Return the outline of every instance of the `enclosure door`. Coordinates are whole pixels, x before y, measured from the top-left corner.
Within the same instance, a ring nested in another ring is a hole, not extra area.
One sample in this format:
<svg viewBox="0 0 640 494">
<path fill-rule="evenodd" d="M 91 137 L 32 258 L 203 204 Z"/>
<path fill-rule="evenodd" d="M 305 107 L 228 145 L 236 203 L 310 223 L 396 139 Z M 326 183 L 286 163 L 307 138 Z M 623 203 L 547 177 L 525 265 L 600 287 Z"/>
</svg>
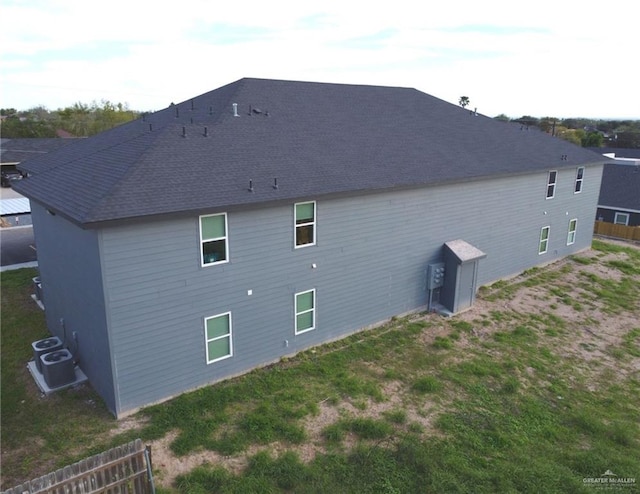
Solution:
<svg viewBox="0 0 640 494">
<path fill-rule="evenodd" d="M 460 265 L 458 274 L 459 278 L 458 282 L 457 309 L 459 311 L 468 308 L 473 304 L 476 284 L 476 262 L 469 262 Z"/>
</svg>

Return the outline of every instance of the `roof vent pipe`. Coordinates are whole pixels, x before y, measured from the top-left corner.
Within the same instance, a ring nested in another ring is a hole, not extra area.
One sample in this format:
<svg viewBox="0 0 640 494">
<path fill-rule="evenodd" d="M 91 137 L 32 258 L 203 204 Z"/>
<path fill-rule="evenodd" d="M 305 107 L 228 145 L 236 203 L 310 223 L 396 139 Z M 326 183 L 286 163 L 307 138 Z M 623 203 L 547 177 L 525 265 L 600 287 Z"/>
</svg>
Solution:
<svg viewBox="0 0 640 494">
<path fill-rule="evenodd" d="M 251 180 L 249 180 L 249 186 L 248 191 L 250 192 L 254 192 L 253 181 Z"/>
<path fill-rule="evenodd" d="M 208 135 L 208 129 L 205 125 L 204 130 L 204 137 L 207 137 Z"/>
<path fill-rule="evenodd" d="M 186 137 L 186 128 L 184 125 L 182 128 L 182 137 Z"/>
<path fill-rule="evenodd" d="M 151 132 L 153 131 L 152 127 L 152 123 L 149 123 L 149 131 Z"/>
<path fill-rule="evenodd" d="M 234 103 L 232 104 L 233 108 L 233 116 L 235 117 L 239 117 L 238 110 L 238 104 L 236 103 Z"/>
</svg>

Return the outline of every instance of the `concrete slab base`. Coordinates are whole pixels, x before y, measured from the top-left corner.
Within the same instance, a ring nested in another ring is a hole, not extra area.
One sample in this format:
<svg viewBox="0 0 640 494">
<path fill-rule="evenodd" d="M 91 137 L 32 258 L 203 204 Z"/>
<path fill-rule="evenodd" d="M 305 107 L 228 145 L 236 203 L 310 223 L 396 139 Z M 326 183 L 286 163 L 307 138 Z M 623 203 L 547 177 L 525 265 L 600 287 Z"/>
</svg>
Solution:
<svg viewBox="0 0 640 494">
<path fill-rule="evenodd" d="M 77 365 L 74 367 L 75 375 L 75 380 L 65 385 L 53 388 L 50 388 L 47 384 L 42 373 L 38 371 L 35 361 L 31 359 L 27 364 L 28 369 L 42 393 L 48 395 L 60 390 L 69 388 L 88 381 L 87 377 Z"/>
</svg>

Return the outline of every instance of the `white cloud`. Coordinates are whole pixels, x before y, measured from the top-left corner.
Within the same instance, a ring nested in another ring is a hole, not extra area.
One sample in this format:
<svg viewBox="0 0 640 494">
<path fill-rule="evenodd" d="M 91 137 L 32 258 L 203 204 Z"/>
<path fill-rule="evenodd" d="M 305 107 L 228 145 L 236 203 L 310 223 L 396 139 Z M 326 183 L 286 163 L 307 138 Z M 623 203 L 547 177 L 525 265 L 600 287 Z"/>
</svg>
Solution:
<svg viewBox="0 0 640 494">
<path fill-rule="evenodd" d="M 53 108 L 101 99 L 128 103 L 131 108 L 151 111 L 207 91 L 245 76 L 414 87 L 452 102 L 464 94 L 471 98 L 471 105 L 486 114 L 624 117 L 640 118 L 640 107 L 630 108 L 628 103 L 634 91 L 633 75 L 607 74 L 607 69 L 630 68 L 635 58 L 636 30 L 631 0 L 622 0 L 616 4 L 616 24 L 603 22 L 603 7 L 590 11 L 583 2 L 541 0 L 522 5 L 497 0 L 444 2 L 436 7 L 403 0 L 378 5 L 371 2 L 329 0 L 313 5 L 298 1 L 213 2 L 206 0 L 185 0 L 176 3 L 114 0 L 98 8 L 91 2 L 70 0 L 19 2 L 6 0 L 0 11 L 4 23 L 0 35 L 1 107 L 26 108 L 40 104 Z"/>
</svg>

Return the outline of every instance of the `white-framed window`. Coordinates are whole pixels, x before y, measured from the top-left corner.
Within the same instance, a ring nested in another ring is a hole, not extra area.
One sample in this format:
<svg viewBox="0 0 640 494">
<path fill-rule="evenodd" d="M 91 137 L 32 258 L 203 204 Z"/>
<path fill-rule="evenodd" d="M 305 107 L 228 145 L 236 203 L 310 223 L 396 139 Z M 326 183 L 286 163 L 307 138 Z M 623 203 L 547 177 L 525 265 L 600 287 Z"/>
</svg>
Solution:
<svg viewBox="0 0 640 494">
<path fill-rule="evenodd" d="M 553 198 L 555 195 L 555 191 L 557 180 L 557 171 L 553 170 L 548 172 L 548 176 L 547 189 L 546 194 L 546 198 L 549 199 Z"/>
<path fill-rule="evenodd" d="M 575 243 L 575 239 L 577 227 L 577 220 L 576 218 L 569 220 L 568 232 L 567 241 L 567 245 L 571 245 Z"/>
<path fill-rule="evenodd" d="M 614 220 L 614 224 L 623 225 L 624 225 L 628 226 L 630 217 L 629 213 L 619 212 L 615 212 Z"/>
<path fill-rule="evenodd" d="M 295 294 L 295 334 L 300 334 L 315 329 L 316 293 L 314 289 L 298 293 Z"/>
<path fill-rule="evenodd" d="M 233 356 L 232 337 L 232 323 L 231 312 L 204 318 L 204 322 L 206 353 L 206 357 L 207 365 Z"/>
<path fill-rule="evenodd" d="M 548 248 L 549 237 L 550 231 L 550 226 L 544 226 L 546 227 L 542 227 L 540 235 L 539 246 L 539 254 L 543 254 L 547 252 Z"/>
<path fill-rule="evenodd" d="M 315 245 L 316 239 L 316 201 L 309 201 L 311 202 L 296 203 L 294 206 L 295 242 L 295 248 Z"/>
<path fill-rule="evenodd" d="M 204 266 L 228 262 L 228 247 L 227 224 L 227 216 L 225 212 L 220 214 L 204 215 L 199 217 L 200 240 L 201 246 L 201 265 Z"/>
<path fill-rule="evenodd" d="M 578 167 L 576 171 L 576 177 L 575 182 L 574 193 L 580 193 L 582 190 L 585 168 L 583 167 Z"/>
</svg>

